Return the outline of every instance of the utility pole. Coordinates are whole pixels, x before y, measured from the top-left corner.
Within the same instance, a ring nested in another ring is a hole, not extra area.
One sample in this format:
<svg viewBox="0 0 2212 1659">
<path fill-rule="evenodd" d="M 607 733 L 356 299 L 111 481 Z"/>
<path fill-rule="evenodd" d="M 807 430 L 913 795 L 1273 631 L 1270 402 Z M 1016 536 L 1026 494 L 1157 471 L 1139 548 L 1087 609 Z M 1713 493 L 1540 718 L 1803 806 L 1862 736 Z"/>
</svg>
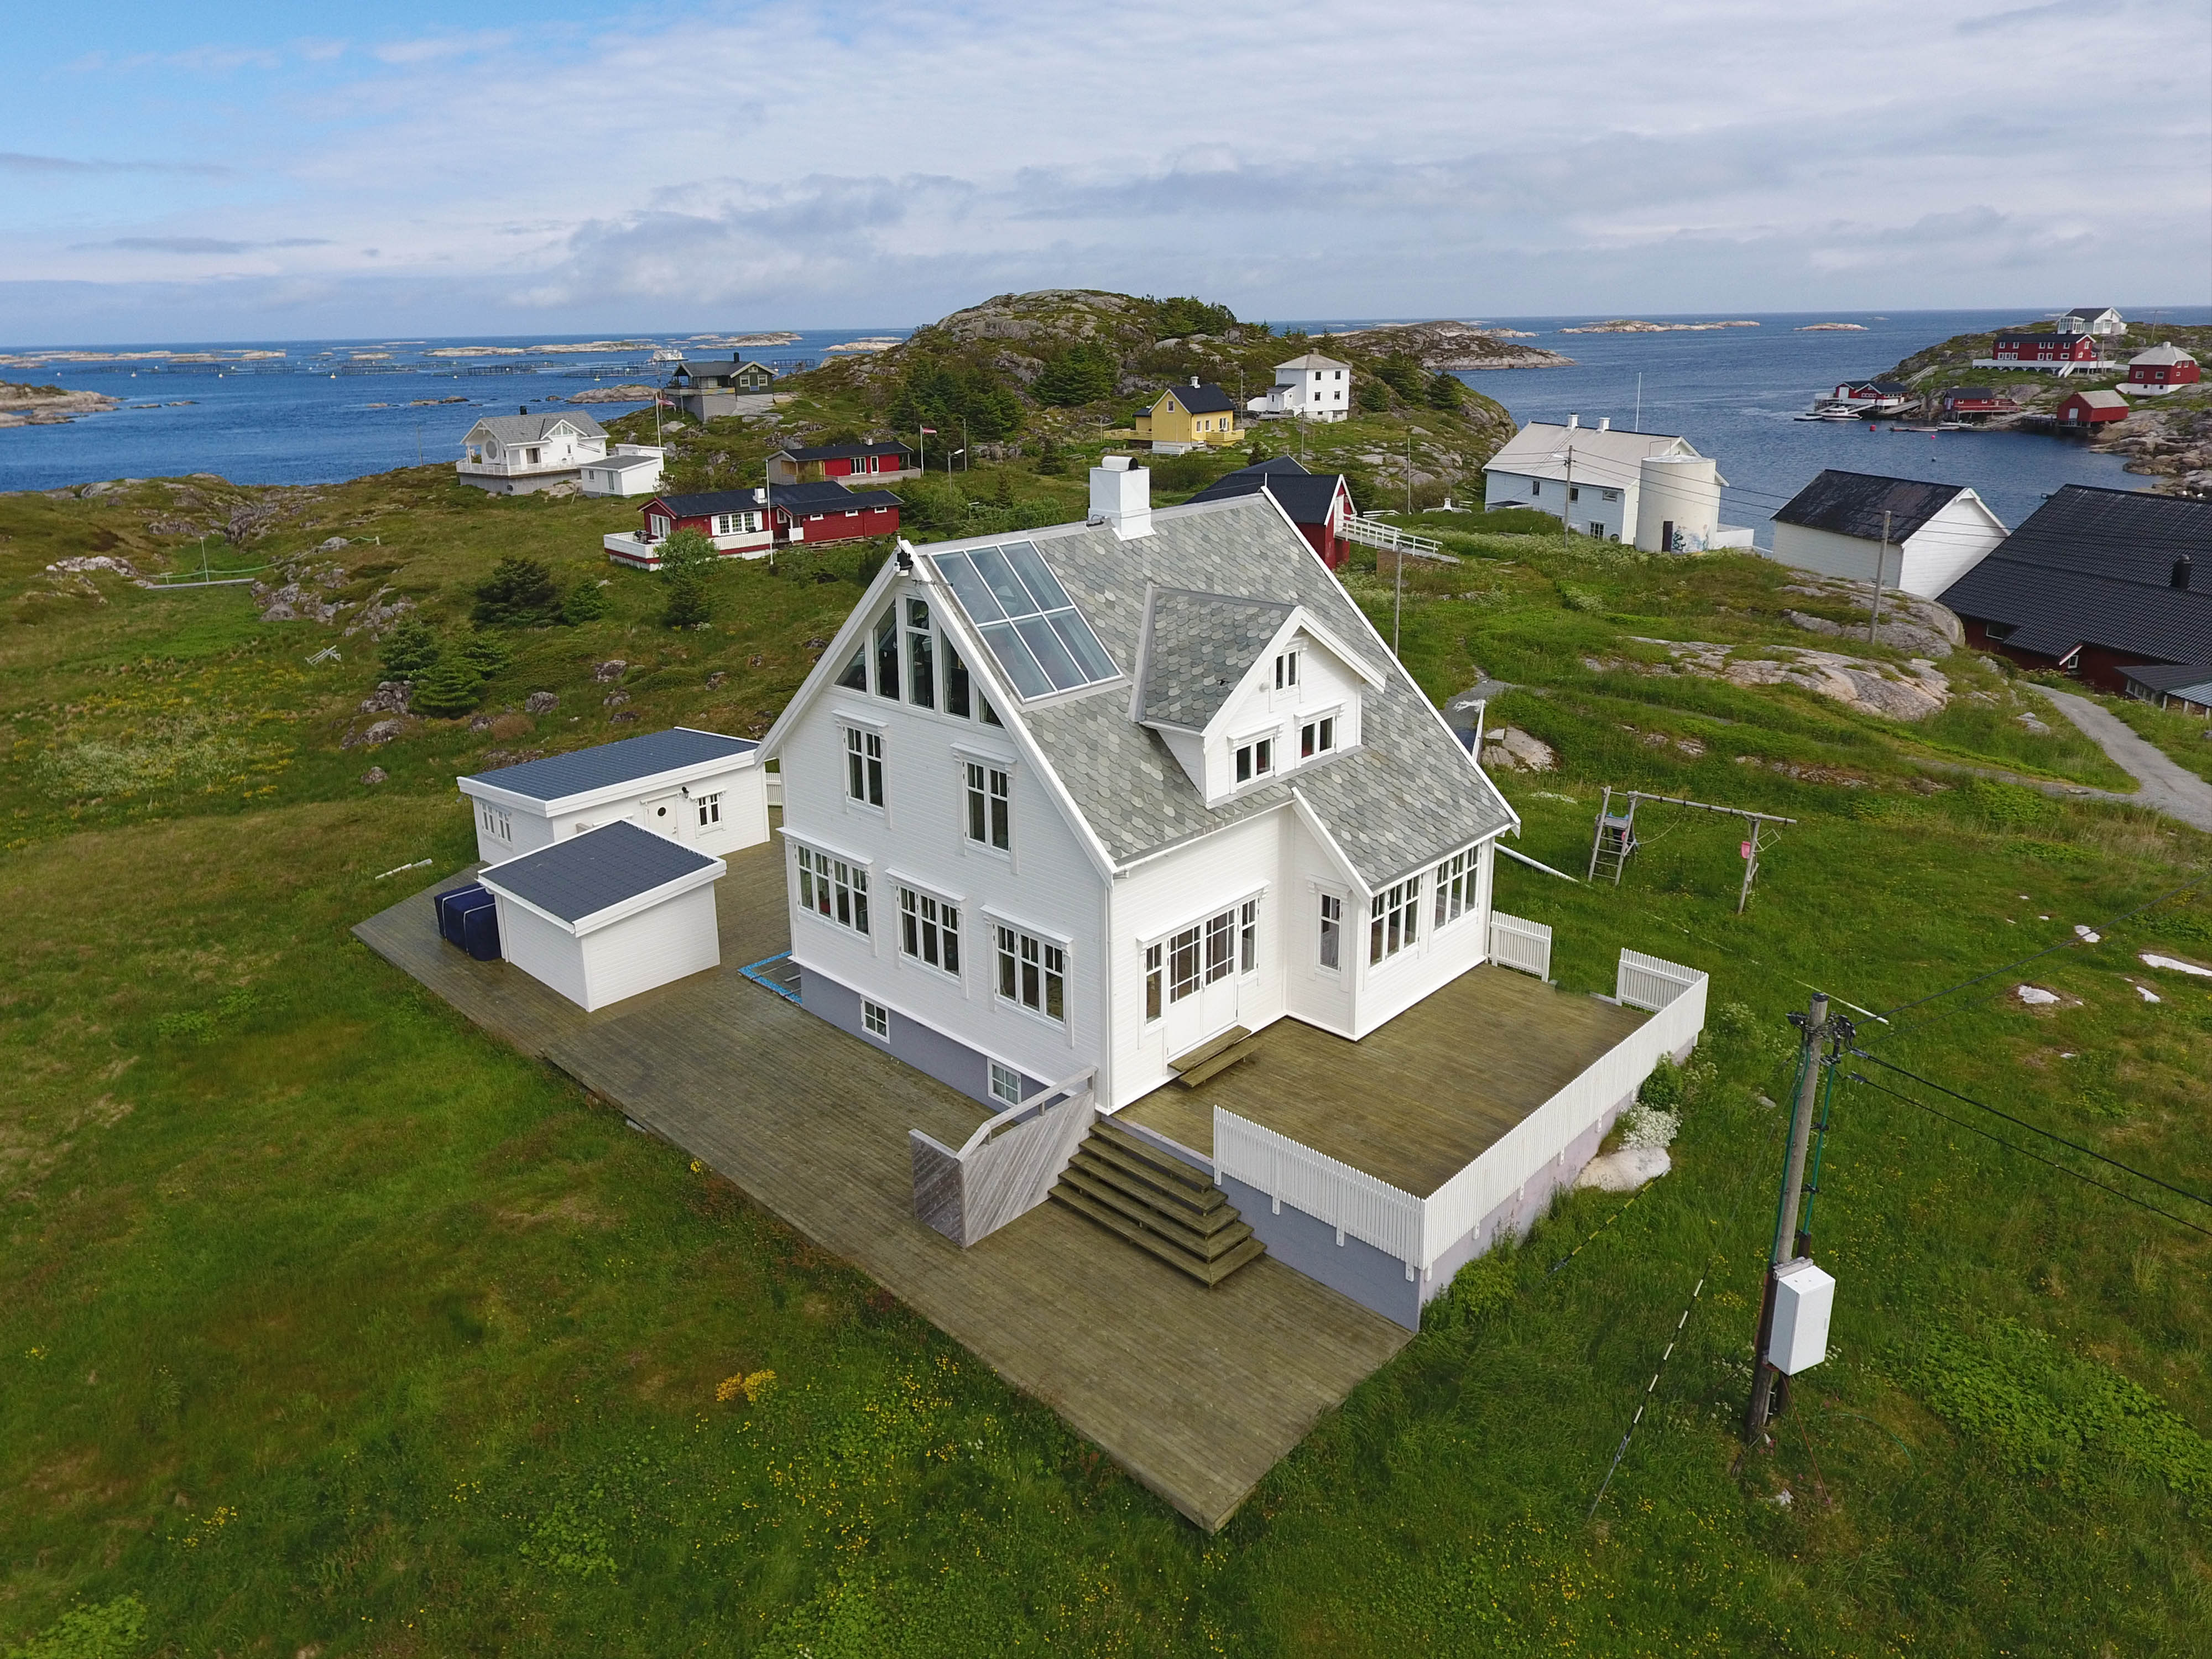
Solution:
<svg viewBox="0 0 2212 1659">
<path fill-rule="evenodd" d="M 1405 447 L 1406 510 L 1410 516 L 1413 510 L 1413 470 L 1410 440 L 1411 434 L 1410 418 L 1405 423 L 1404 439 Z M 1400 563 L 1402 569 L 1402 552 Z"/>
<path fill-rule="evenodd" d="M 1881 586 L 1890 536 L 1892 516 L 1891 511 L 1884 510 L 1881 538 L 1878 549 L 1870 613 L 1869 644 L 1876 644 L 1881 596 Z"/>
<path fill-rule="evenodd" d="M 1767 1349 L 1771 1335 L 1779 1268 L 1794 1256 L 1802 1242 L 1797 1225 L 1813 1115 L 1823 1070 L 1819 1048 L 1828 1035 L 1828 997 L 1815 992 L 1801 1029 L 1801 1075 L 1793 1108 L 1790 1140 L 1758 1328 L 1753 1388 L 1745 1427 L 1746 1441 L 1756 1444 L 1771 1413 L 1777 1371 L 1767 1360 Z"/>
<path fill-rule="evenodd" d="M 1570 550 L 1570 538 L 1571 532 L 1571 513 L 1574 497 L 1572 481 L 1573 449 L 1571 444 L 1565 453 L 1565 495 L 1562 504 L 1562 553 Z"/>
</svg>

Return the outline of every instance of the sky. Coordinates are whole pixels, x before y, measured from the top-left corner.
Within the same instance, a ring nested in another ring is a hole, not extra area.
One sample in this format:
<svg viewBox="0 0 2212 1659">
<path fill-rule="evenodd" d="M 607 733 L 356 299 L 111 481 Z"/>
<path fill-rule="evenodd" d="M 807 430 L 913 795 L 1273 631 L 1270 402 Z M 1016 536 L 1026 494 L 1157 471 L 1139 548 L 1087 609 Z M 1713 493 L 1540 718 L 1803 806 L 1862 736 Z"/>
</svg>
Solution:
<svg viewBox="0 0 2212 1659">
<path fill-rule="evenodd" d="M 9 97 L 0 102 L 0 345 L 912 325 L 1004 292 L 1063 286 L 1203 295 L 1253 318 L 1671 314 L 2118 304 L 2125 309 L 2212 301 L 2212 9 L 2198 0 L 1279 0 L 1269 5 L 990 0 L 951 4 L 542 0 L 518 7 L 105 0 L 10 15 Z"/>
</svg>

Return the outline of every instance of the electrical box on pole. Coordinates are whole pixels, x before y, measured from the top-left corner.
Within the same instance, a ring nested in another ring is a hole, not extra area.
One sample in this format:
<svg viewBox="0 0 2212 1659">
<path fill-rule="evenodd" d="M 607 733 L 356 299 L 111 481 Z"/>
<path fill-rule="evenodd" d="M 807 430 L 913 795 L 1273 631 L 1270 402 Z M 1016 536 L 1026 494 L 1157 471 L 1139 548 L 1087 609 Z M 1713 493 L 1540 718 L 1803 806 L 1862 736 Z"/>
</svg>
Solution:
<svg viewBox="0 0 2212 1659">
<path fill-rule="evenodd" d="M 1795 1376 L 1824 1361 L 1836 1280 L 1808 1258 L 1801 1257 L 1783 1265 L 1775 1273 L 1775 1297 L 1765 1362 L 1784 1376 Z"/>
</svg>

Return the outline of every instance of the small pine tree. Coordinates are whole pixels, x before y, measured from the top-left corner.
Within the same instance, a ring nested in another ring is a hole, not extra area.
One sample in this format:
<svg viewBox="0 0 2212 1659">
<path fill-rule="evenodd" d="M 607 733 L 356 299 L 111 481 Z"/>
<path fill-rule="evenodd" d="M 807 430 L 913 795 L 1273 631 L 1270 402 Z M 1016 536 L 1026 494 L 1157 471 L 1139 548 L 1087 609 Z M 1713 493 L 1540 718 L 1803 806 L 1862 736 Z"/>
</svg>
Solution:
<svg viewBox="0 0 2212 1659">
<path fill-rule="evenodd" d="M 1014 506 L 1016 500 L 1011 475 L 1001 470 L 998 474 L 992 498 L 994 505 L 1004 507 Z"/>
<path fill-rule="evenodd" d="M 414 680 L 433 666 L 438 661 L 441 650 L 434 633 L 417 617 L 406 617 L 387 632 L 380 646 L 380 659 L 386 674 L 393 680 Z"/>
<path fill-rule="evenodd" d="M 476 708 L 484 685 L 483 677 L 459 653 L 443 656 L 414 686 L 410 702 L 415 712 L 434 717 L 453 718 L 468 714 Z"/>
<path fill-rule="evenodd" d="M 1444 412 L 1456 412 L 1464 405 L 1465 390 L 1463 383 L 1451 374 L 1439 372 L 1432 378 L 1428 386 L 1426 396 L 1430 407 Z"/>
<path fill-rule="evenodd" d="M 459 648 L 459 658 L 481 678 L 487 678 L 503 671 L 512 662 L 512 653 L 505 643 L 495 635 L 479 630 L 471 632 Z"/>
<path fill-rule="evenodd" d="M 666 600 L 662 619 L 665 626 L 672 629 L 696 627 L 711 620 L 712 610 L 704 575 L 691 570 L 679 570 L 670 574 L 666 581 Z"/>
<path fill-rule="evenodd" d="M 561 621 L 569 626 L 579 626 L 605 617 L 611 605 L 605 587 L 599 581 L 586 580 L 577 584 L 565 597 L 562 605 Z"/>
<path fill-rule="evenodd" d="M 561 598 L 550 570 L 542 562 L 528 557 L 501 558 L 490 576 L 476 587 L 472 619 L 477 627 L 528 627 L 550 623 L 558 617 Z"/>
<path fill-rule="evenodd" d="M 1055 440 L 1047 437 L 1042 441 L 1036 470 L 1040 475 L 1056 476 L 1066 473 L 1067 463 L 1060 446 Z"/>
</svg>

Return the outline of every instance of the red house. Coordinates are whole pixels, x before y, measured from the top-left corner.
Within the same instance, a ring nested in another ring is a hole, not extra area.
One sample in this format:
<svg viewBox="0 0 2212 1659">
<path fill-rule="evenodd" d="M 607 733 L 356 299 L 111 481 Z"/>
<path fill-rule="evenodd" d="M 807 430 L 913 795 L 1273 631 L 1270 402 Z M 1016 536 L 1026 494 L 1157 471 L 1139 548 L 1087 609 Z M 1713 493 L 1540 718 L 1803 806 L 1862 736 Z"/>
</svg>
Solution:
<svg viewBox="0 0 2212 1659">
<path fill-rule="evenodd" d="M 1228 474 L 1190 498 L 1195 503 L 1264 492 L 1272 497 L 1297 526 L 1325 563 L 1333 570 L 1342 565 L 1349 546 L 1341 531 L 1355 511 L 1348 485 L 1342 475 L 1311 474 L 1293 458 L 1283 457 L 1268 459 Z"/>
<path fill-rule="evenodd" d="M 917 471 L 915 452 L 901 442 L 887 442 L 786 448 L 769 457 L 768 475 L 771 485 L 791 485 L 832 479 L 878 482 L 904 477 Z"/>
<path fill-rule="evenodd" d="M 812 544 L 897 533 L 901 504 L 898 496 L 886 490 L 854 491 L 835 480 L 774 486 L 769 493 L 778 543 Z"/>
<path fill-rule="evenodd" d="M 2100 361 L 2100 341 L 2093 335 L 2032 331 L 2004 331 L 1995 336 L 1990 361 L 1998 364 L 2047 365 L 2094 364 Z"/>
<path fill-rule="evenodd" d="M 1981 419 L 1995 415 L 2015 413 L 2019 406 L 2008 393 L 1994 388 L 1978 386 L 1956 386 L 1943 392 L 1941 401 L 1943 415 L 1951 419 Z"/>
<path fill-rule="evenodd" d="M 2154 395 L 2200 382 L 2200 368 L 2194 357 L 2167 343 L 2138 354 L 2130 360 L 2127 378 L 2128 386 L 2139 395 Z"/>
<path fill-rule="evenodd" d="M 659 566 L 659 544 L 678 530 L 690 530 L 707 537 L 723 557 L 763 557 L 771 549 L 771 537 L 760 489 L 740 489 L 697 493 L 658 495 L 643 503 L 639 532 L 608 533 L 602 542 L 611 559 L 638 568 L 656 570 Z"/>
<path fill-rule="evenodd" d="M 2077 391 L 2064 400 L 2056 411 L 2056 418 L 2061 426 L 2085 426 L 2124 420 L 2130 412 L 2130 405 L 2116 391 Z"/>
</svg>

